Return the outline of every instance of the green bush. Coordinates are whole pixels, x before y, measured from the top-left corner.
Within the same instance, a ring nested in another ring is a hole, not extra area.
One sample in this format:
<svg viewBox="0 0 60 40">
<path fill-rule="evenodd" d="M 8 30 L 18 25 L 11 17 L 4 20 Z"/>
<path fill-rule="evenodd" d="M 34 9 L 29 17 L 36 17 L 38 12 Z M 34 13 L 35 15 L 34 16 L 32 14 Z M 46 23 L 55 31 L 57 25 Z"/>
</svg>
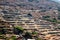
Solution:
<svg viewBox="0 0 60 40">
<path fill-rule="evenodd" d="M 20 30 L 25 30 L 23 28 L 19 26 L 16 26 L 14 27 Z"/>
<path fill-rule="evenodd" d="M 36 32 L 32 32 L 32 34 L 39 34 Z"/>
<path fill-rule="evenodd" d="M 2 35 L 1 31 L 0 34 L 1 35 Z"/>
<path fill-rule="evenodd" d="M 13 40 L 16 40 L 16 36 L 13 36 L 9 39 Z"/>
<path fill-rule="evenodd" d="M 50 18 L 50 16 L 42 16 L 45 18 Z"/>
</svg>

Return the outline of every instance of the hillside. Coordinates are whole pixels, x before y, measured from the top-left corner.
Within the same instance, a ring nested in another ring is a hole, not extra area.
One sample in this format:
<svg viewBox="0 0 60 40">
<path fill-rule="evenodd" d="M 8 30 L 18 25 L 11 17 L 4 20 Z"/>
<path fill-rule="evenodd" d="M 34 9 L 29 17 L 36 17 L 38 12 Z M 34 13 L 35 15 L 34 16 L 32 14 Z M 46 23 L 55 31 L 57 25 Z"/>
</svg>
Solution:
<svg viewBox="0 0 60 40">
<path fill-rule="evenodd" d="M 31 10 L 29 9 L 34 10 L 32 9 L 38 10 L 42 9 L 47 10 L 53 9 L 53 10 L 58 8 L 56 7 L 60 7 L 60 5 L 57 3 L 53 1 L 49 0 L 6 0 L 5 2 L 4 0 L 4 4 L 2 0 L 0 3 L 1 4 L 11 5 L 20 6 L 22 8 L 27 9 Z"/>
</svg>

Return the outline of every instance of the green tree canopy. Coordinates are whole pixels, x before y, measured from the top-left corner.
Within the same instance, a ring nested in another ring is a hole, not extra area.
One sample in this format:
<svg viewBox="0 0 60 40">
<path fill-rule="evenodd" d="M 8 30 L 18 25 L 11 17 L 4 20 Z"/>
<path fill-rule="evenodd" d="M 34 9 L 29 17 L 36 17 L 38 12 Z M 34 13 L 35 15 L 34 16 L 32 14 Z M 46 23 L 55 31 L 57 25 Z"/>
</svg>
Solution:
<svg viewBox="0 0 60 40">
<path fill-rule="evenodd" d="M 20 30 L 25 30 L 20 26 L 16 26 L 14 27 Z"/>
<path fill-rule="evenodd" d="M 32 34 L 39 34 L 36 32 L 32 32 Z"/>
</svg>

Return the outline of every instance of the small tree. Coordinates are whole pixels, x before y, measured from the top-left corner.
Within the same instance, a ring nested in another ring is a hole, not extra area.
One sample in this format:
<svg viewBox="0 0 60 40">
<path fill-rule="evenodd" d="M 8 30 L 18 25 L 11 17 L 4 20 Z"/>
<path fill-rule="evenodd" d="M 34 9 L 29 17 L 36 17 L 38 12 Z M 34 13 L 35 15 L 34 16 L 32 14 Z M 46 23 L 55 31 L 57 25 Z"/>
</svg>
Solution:
<svg viewBox="0 0 60 40">
<path fill-rule="evenodd" d="M 31 39 L 32 37 L 31 33 L 30 32 L 26 32 L 24 36 L 23 37 L 27 40 L 27 39 Z"/>
<path fill-rule="evenodd" d="M 39 33 L 36 32 L 32 32 L 33 35 L 37 35 Z"/>
<path fill-rule="evenodd" d="M 14 33 L 17 34 L 22 34 L 24 30 L 23 28 L 19 26 L 15 26 L 14 29 Z"/>
<path fill-rule="evenodd" d="M 20 30 L 25 30 L 20 26 L 16 26 L 14 27 Z"/>
</svg>

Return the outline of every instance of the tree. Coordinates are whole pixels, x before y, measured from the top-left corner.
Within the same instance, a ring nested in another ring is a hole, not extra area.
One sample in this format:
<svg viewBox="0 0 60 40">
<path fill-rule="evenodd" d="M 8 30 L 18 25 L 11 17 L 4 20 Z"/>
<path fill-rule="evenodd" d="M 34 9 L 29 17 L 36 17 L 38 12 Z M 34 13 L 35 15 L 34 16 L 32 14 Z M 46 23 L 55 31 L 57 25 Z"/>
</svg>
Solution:
<svg viewBox="0 0 60 40">
<path fill-rule="evenodd" d="M 27 40 L 28 39 L 32 39 L 32 37 L 31 33 L 27 32 L 26 31 L 25 35 L 22 36 Z"/>
<path fill-rule="evenodd" d="M 25 30 L 20 26 L 16 26 L 15 28 L 19 29 L 20 30 Z"/>
<path fill-rule="evenodd" d="M 6 29 L 0 28 L 0 32 L 1 36 L 3 33 L 4 35 L 6 31 L 4 30 Z"/>
<path fill-rule="evenodd" d="M 14 33 L 17 34 L 22 34 L 24 30 L 22 27 L 18 26 L 14 27 Z"/>
<path fill-rule="evenodd" d="M 47 19 L 51 17 L 49 16 L 43 16 L 43 19 Z"/>
<path fill-rule="evenodd" d="M 57 22 L 56 18 L 53 18 L 53 22 Z"/>
<path fill-rule="evenodd" d="M 34 31 L 33 33 L 32 31 L 32 35 L 34 39 L 35 39 L 39 38 L 37 36 L 38 33 Z"/>
<path fill-rule="evenodd" d="M 58 7 L 58 11 L 60 11 L 60 7 Z"/>
<path fill-rule="evenodd" d="M 26 14 L 30 17 L 32 17 L 32 14 L 28 13 L 30 14 Z"/>
<path fill-rule="evenodd" d="M 32 34 L 39 34 L 36 32 L 32 32 Z"/>
</svg>

